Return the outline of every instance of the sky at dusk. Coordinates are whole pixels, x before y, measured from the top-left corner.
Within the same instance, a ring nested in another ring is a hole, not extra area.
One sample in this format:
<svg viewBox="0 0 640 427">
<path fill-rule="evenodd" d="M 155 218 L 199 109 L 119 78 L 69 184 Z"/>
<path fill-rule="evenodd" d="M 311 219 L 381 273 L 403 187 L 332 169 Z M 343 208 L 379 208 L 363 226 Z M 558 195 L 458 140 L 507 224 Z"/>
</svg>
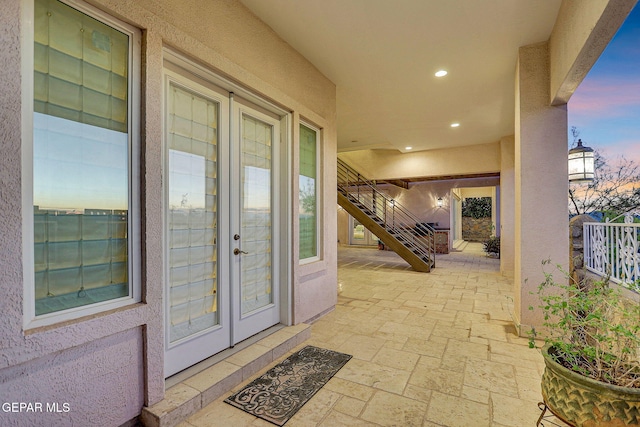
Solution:
<svg viewBox="0 0 640 427">
<path fill-rule="evenodd" d="M 577 127 L 584 144 L 602 153 L 606 158 L 611 160 L 622 155 L 640 164 L 640 2 L 632 11 L 625 22 L 571 98 L 568 105 L 568 120 L 569 130 L 573 126 Z M 574 141 L 569 131 L 569 146 Z"/>
</svg>

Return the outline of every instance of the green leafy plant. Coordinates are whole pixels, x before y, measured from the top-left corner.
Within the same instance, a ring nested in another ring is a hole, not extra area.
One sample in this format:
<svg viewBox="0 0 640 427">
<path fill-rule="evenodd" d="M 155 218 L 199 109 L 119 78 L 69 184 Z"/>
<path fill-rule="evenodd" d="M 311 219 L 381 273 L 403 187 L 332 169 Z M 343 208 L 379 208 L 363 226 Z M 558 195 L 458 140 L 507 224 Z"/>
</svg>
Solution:
<svg viewBox="0 0 640 427">
<path fill-rule="evenodd" d="M 556 362 L 581 375 L 606 383 L 623 387 L 640 388 L 640 304 L 624 297 L 618 288 L 610 285 L 608 279 L 596 281 L 584 281 L 579 284 L 558 266 L 565 279 L 559 283 L 554 280 L 552 274 L 545 272 L 545 279 L 533 294 L 540 298 L 541 303 L 537 308 L 543 311 L 545 333 L 543 338 L 550 355 Z M 536 347 L 538 332 L 533 328 L 529 335 L 529 347 Z M 531 305 L 530 310 L 536 309 Z M 542 263 L 549 264 L 549 260 Z"/>
<path fill-rule="evenodd" d="M 483 243 L 483 250 L 488 254 L 496 254 L 499 258 L 500 254 L 500 237 L 498 236 L 493 236 Z"/>
<path fill-rule="evenodd" d="M 490 218 L 492 213 L 492 201 L 491 197 L 477 197 L 475 198 L 465 198 L 462 203 L 462 217 L 469 217 L 477 219 L 484 218 Z"/>
</svg>

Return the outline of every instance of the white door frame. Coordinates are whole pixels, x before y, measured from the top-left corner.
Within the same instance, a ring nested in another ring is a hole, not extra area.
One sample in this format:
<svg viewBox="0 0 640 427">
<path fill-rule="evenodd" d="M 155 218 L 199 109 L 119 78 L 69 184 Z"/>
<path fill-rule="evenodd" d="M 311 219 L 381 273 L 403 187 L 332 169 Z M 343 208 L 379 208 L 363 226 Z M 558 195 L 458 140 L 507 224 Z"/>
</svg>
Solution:
<svg viewBox="0 0 640 427">
<path fill-rule="evenodd" d="M 227 291 L 221 292 L 220 284 L 229 282 L 228 269 L 222 268 L 227 262 L 228 256 L 226 252 L 217 250 L 215 272 L 216 291 L 215 295 L 217 324 L 179 339 L 172 341 L 171 320 L 171 309 L 169 289 L 169 281 L 171 277 L 170 262 L 170 209 L 169 204 L 170 178 L 169 174 L 170 150 L 167 138 L 169 128 L 166 122 L 170 100 L 166 98 L 169 88 L 174 87 L 193 94 L 216 104 L 219 117 L 228 117 L 228 96 L 227 92 L 205 87 L 170 69 L 164 68 L 164 87 L 163 94 L 165 107 L 163 133 L 163 167 L 165 179 L 163 189 L 164 205 L 164 225 L 163 229 L 164 239 L 163 261 L 164 269 L 165 343 L 165 373 L 170 375 L 183 369 L 231 346 L 230 333 L 231 318 L 229 308 L 230 298 Z M 227 197 L 218 182 L 216 194 L 217 199 L 215 246 L 219 248 L 228 230 L 228 214 L 221 211 L 220 206 L 228 206 Z M 229 139 L 228 133 L 218 122 L 218 133 L 216 147 L 216 166 L 218 174 L 223 174 L 228 161 L 228 144 L 223 142 Z M 189 320 L 189 330 L 191 327 L 191 320 Z"/>
<path fill-rule="evenodd" d="M 291 145 L 292 137 L 290 112 L 263 99 L 233 82 L 218 75 L 206 68 L 191 61 L 186 57 L 165 47 L 164 52 L 164 68 L 180 75 L 201 85 L 208 86 L 213 85 L 236 95 L 260 108 L 262 108 L 279 117 L 279 135 L 273 135 L 279 138 L 277 142 L 279 154 L 276 160 L 279 165 L 279 170 L 274 167 L 274 173 L 279 174 L 280 187 L 272 191 L 280 196 L 274 200 L 274 208 L 279 209 L 279 221 L 273 225 L 277 232 L 280 240 L 275 248 L 279 248 L 279 259 L 271 267 L 277 275 L 280 290 L 277 296 L 279 324 L 290 325 L 292 321 L 292 268 L 290 260 L 292 259 L 292 198 Z M 224 243 L 232 241 L 232 236 L 229 213 L 220 218 L 219 224 L 218 261 L 220 265 L 228 266 L 231 270 L 233 245 Z M 219 196 L 218 209 L 228 208 L 231 204 L 231 195 L 223 192 Z M 222 162 L 219 169 L 221 174 L 230 178 L 231 171 L 230 162 Z M 225 312 L 225 319 L 234 314 L 230 310 L 231 304 L 227 307 L 218 307 Z M 220 160 L 229 159 L 232 153 L 220 152 Z M 165 271 L 164 297 L 165 307 L 168 300 Z M 175 370 L 167 370 L 167 364 L 165 360 L 165 377 L 170 376 Z M 202 353 L 193 358 L 197 360 L 185 367 L 202 360 Z M 220 149 L 229 145 L 221 140 Z M 165 308 L 165 325 L 168 321 L 168 314 Z M 164 265 L 168 261 L 165 250 Z M 220 287 L 222 277 L 218 274 Z M 229 317 L 229 326 L 231 329 L 231 318 Z M 167 247 L 165 235 L 165 248 Z M 234 335 L 230 334 L 232 340 Z M 230 112 L 229 117 L 234 113 Z"/>
</svg>

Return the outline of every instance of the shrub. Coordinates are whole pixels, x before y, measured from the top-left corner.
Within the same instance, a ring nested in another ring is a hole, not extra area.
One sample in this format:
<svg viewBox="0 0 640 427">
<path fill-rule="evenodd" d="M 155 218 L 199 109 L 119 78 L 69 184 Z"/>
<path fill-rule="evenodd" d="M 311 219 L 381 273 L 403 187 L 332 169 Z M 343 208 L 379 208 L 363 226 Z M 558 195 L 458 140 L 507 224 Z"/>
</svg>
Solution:
<svg viewBox="0 0 640 427">
<path fill-rule="evenodd" d="M 471 217 L 476 219 L 483 218 L 491 217 L 492 213 L 492 201 L 491 197 L 480 197 L 478 198 L 464 198 L 462 205 L 462 217 Z"/>
<path fill-rule="evenodd" d="M 492 237 L 483 243 L 483 250 L 488 254 L 496 254 L 499 258 L 500 254 L 500 238 L 499 236 L 496 236 Z"/>
<path fill-rule="evenodd" d="M 544 314 L 544 326 L 547 330 L 544 342 L 554 350 L 548 353 L 557 363 L 588 378 L 623 387 L 640 388 L 640 304 L 629 300 L 622 295 L 619 288 L 610 286 L 608 279 L 578 283 L 564 272 L 566 282 L 556 283 L 551 274 L 545 272 L 545 280 L 534 294 L 540 298 L 541 303 L 538 307 Z M 535 340 L 538 334 L 533 328 L 529 333 L 530 338 L 529 347 L 535 347 Z"/>
</svg>

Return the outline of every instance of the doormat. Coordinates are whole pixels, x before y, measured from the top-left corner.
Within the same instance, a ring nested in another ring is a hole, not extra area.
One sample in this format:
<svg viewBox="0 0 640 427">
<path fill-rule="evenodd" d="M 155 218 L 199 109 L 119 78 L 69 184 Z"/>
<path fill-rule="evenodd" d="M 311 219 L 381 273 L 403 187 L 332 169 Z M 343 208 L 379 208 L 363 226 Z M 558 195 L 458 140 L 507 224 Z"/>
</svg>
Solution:
<svg viewBox="0 0 640 427">
<path fill-rule="evenodd" d="M 252 382 L 239 392 L 227 398 L 225 402 L 276 425 L 282 426 L 351 359 L 351 355 L 311 346 L 306 346 L 286 359 Z"/>
</svg>

